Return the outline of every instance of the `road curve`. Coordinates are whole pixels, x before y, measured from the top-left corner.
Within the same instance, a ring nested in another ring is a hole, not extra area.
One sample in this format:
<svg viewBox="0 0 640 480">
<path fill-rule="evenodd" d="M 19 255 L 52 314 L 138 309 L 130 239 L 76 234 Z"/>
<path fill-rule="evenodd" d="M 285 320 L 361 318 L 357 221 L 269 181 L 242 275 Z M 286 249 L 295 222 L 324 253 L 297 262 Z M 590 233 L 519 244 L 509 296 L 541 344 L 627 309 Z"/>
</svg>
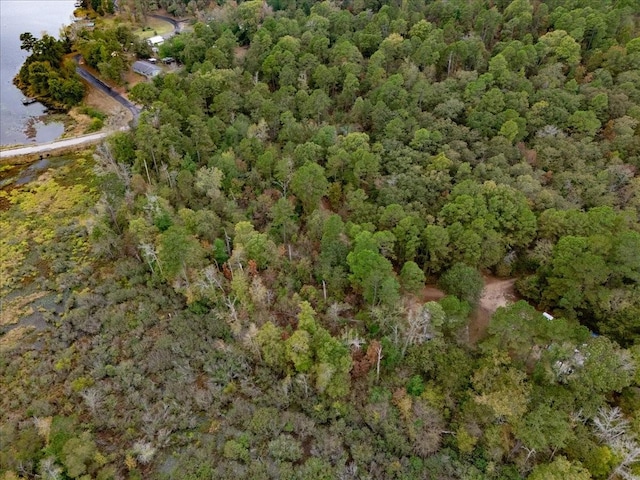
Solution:
<svg viewBox="0 0 640 480">
<path fill-rule="evenodd" d="M 13 148 L 0 151 L 0 159 L 45 153 L 50 151 L 83 145 L 88 145 L 97 143 L 111 134 L 112 130 L 93 134 L 77 136 L 72 138 L 49 142 L 42 144 Z M 128 109 L 133 114 L 133 124 L 136 125 L 141 110 L 134 104 L 115 91 L 108 85 L 93 75 L 81 66 L 77 64 L 76 72 L 93 87 L 105 93 L 113 98 Z M 75 55 L 74 60 L 78 63 L 80 59 L 80 55 Z M 123 127 L 122 130 L 128 129 L 128 127 Z"/>
<path fill-rule="evenodd" d="M 97 143 L 114 132 L 109 131 L 75 137 L 36 145 L 19 147 L 0 151 L 0 159 L 23 156 L 24 155 L 35 155 L 55 150 L 82 145 L 87 145 Z M 107 84 L 95 76 L 89 71 L 80 65 L 80 61 L 81 55 L 78 54 L 73 57 L 76 64 L 76 73 L 80 76 L 92 86 L 112 97 L 130 111 L 133 116 L 133 126 L 137 124 L 141 109 L 114 90 Z M 160 15 L 149 15 L 152 17 L 166 21 L 172 24 L 174 30 L 171 35 L 181 32 L 181 21 L 173 18 Z M 128 128 L 123 126 L 121 130 L 125 130 Z"/>
<path fill-rule="evenodd" d="M 173 26 L 173 31 L 169 36 L 176 34 L 181 32 L 181 23 L 185 21 L 183 20 L 179 20 L 172 17 L 164 16 L 165 15 L 148 14 L 147 16 L 168 22 L 169 23 Z"/>
<path fill-rule="evenodd" d="M 22 156 L 27 155 L 39 154 L 54 150 L 88 144 L 92 144 L 97 143 L 113 133 L 111 130 L 107 132 L 102 132 L 56 141 L 35 145 L 8 149 L 0 151 L 0 159 Z"/>
<path fill-rule="evenodd" d="M 114 90 L 107 84 L 95 76 L 79 64 L 81 56 L 79 54 L 74 56 L 74 60 L 77 64 L 76 69 L 76 73 L 80 76 L 92 86 L 97 89 L 105 93 L 113 98 L 121 104 L 131 112 L 133 116 L 133 123 L 136 124 L 141 110 L 134 104 Z"/>
</svg>

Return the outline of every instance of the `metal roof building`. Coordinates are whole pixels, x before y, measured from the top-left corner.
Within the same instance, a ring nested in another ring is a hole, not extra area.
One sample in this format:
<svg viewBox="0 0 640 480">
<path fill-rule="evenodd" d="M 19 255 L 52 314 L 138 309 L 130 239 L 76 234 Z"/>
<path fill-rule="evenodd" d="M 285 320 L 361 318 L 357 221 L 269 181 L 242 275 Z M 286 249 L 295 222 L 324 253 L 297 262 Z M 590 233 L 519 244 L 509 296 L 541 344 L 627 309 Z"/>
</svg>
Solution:
<svg viewBox="0 0 640 480">
<path fill-rule="evenodd" d="M 163 43 L 164 43 L 164 39 L 162 36 L 158 35 L 156 36 L 150 37 L 147 41 L 151 46 L 155 46 L 160 45 Z"/>
<path fill-rule="evenodd" d="M 161 73 L 161 68 L 148 62 L 142 61 L 136 61 L 133 65 L 133 71 L 148 78 L 153 78 Z"/>
</svg>

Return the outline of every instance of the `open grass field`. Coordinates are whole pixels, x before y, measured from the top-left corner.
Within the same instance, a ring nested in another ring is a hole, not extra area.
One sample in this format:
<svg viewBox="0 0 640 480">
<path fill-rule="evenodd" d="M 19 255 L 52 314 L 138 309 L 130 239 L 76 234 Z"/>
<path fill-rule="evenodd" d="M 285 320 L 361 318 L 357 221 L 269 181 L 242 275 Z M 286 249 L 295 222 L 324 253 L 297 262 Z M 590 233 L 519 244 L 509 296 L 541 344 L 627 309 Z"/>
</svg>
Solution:
<svg viewBox="0 0 640 480">
<path fill-rule="evenodd" d="M 163 20 L 151 17 L 147 17 L 145 26 L 139 25 L 135 25 L 116 17 L 103 17 L 99 19 L 99 23 L 102 28 L 112 28 L 118 24 L 123 23 L 130 25 L 134 34 L 143 39 L 146 39 L 156 35 L 164 35 L 172 31 L 173 27 L 170 23 Z"/>
<path fill-rule="evenodd" d="M 148 17 L 146 20 L 146 26 L 134 29 L 134 33 L 141 38 L 145 39 L 157 35 L 164 35 L 171 32 L 173 30 L 173 26 L 170 23 L 156 18 Z"/>
</svg>

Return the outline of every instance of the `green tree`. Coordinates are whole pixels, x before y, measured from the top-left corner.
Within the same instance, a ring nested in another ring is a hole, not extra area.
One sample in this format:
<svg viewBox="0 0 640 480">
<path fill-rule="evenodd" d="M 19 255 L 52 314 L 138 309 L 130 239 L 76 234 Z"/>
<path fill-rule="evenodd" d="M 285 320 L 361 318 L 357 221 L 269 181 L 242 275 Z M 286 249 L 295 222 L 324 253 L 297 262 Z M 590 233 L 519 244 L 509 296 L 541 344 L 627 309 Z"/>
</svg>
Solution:
<svg viewBox="0 0 640 480">
<path fill-rule="evenodd" d="M 543 296 L 550 301 L 574 315 L 577 309 L 585 305 L 588 296 L 596 293 L 607 280 L 610 274 L 610 270 L 600 252 L 592 248 L 588 239 L 584 237 L 575 237 L 570 235 L 561 238 L 554 248 L 550 273 L 547 279 L 547 287 L 544 291 Z"/>
<path fill-rule="evenodd" d="M 400 284 L 405 291 L 412 293 L 419 293 L 424 286 L 425 282 L 425 275 L 421 268 L 413 261 L 409 261 L 404 264 L 400 273 Z"/>
<path fill-rule="evenodd" d="M 594 136 L 596 132 L 601 126 L 600 122 L 597 117 L 595 112 L 590 110 L 588 111 L 576 111 L 568 119 L 569 126 L 576 130 L 576 131 L 590 136 Z"/>
<path fill-rule="evenodd" d="M 536 230 L 536 219 L 528 204 L 525 195 L 506 185 L 499 185 L 490 180 L 481 185 L 471 181 L 465 181 L 456 185 L 449 201 L 440 211 L 439 217 L 448 225 L 449 236 L 457 239 L 455 247 L 458 258 L 470 264 L 493 266 L 500 262 L 510 248 L 526 246 L 534 237 Z"/>
<path fill-rule="evenodd" d="M 541 464 L 536 466 L 527 478 L 529 480 L 590 480 L 592 477 L 588 470 L 578 463 L 569 461 L 564 456 L 558 456 L 549 464 Z"/>
<path fill-rule="evenodd" d="M 296 215 L 294 206 L 289 199 L 283 198 L 279 198 L 270 210 L 269 215 L 272 221 L 271 224 L 270 231 L 273 235 L 282 240 L 284 244 L 288 243 L 290 239 L 295 238 L 295 235 L 298 229 L 298 216 Z"/>
<path fill-rule="evenodd" d="M 558 406 L 551 406 L 547 403 L 543 402 L 531 409 L 515 425 L 515 433 L 518 439 L 522 441 L 527 448 L 536 452 L 555 451 L 566 446 L 568 442 L 573 436 L 573 428 L 570 416 L 570 412 L 565 410 Z"/>
<path fill-rule="evenodd" d="M 333 213 L 323 222 L 322 232 L 320 258 L 322 264 L 331 267 L 345 264 L 346 258 L 349 250 L 344 223 L 339 215 Z"/>
<path fill-rule="evenodd" d="M 274 244 L 269 238 L 267 234 L 256 232 L 252 224 L 246 221 L 242 221 L 237 223 L 234 229 L 235 234 L 234 241 L 234 255 L 242 255 L 246 256 L 246 261 L 251 260 L 255 261 L 258 268 L 264 268 L 268 265 L 273 262 L 275 254 L 276 248 Z"/>
<path fill-rule="evenodd" d="M 489 408 L 493 416 L 497 419 L 514 423 L 518 422 L 526 412 L 531 392 L 531 387 L 524 372 L 513 367 L 507 354 L 495 351 L 484 357 L 475 371 L 472 378 L 472 384 L 475 391 L 474 402 Z"/>
<path fill-rule="evenodd" d="M 549 62 L 553 62 L 557 61 L 564 62 L 570 67 L 574 67 L 580 62 L 581 56 L 580 44 L 575 41 L 565 30 L 555 30 L 540 37 L 536 46 L 540 58 L 545 59 Z"/>
<path fill-rule="evenodd" d="M 19 38 L 21 42 L 21 49 L 30 52 L 35 48 L 37 40 L 30 32 L 25 32 L 20 34 Z"/>
<path fill-rule="evenodd" d="M 512 143 L 518 134 L 518 124 L 513 120 L 508 120 L 504 123 L 500 129 L 499 134 L 503 136 Z"/>
<path fill-rule="evenodd" d="M 439 284 L 444 291 L 470 303 L 474 305 L 479 301 L 484 285 L 483 278 L 477 270 L 462 263 L 457 263 L 444 273 L 440 279 Z"/>
<path fill-rule="evenodd" d="M 399 294 L 399 285 L 396 279 L 391 262 L 377 252 L 369 249 L 363 249 L 350 252 L 347 257 L 347 262 L 352 273 L 349 278 L 353 286 L 360 289 L 364 298 L 369 304 L 374 305 L 380 303 L 388 306 L 392 305 L 397 301 Z"/>
<path fill-rule="evenodd" d="M 621 349 L 616 343 L 605 337 L 601 336 L 592 339 L 580 349 L 585 358 L 583 368 L 577 370 L 575 375 L 570 379 L 574 388 L 583 390 L 586 396 L 592 395 L 596 396 L 606 394 L 610 392 L 620 392 L 624 388 L 630 385 L 637 369 L 637 365 L 627 350 Z"/>
<path fill-rule="evenodd" d="M 88 466 L 93 463 L 95 456 L 97 452 L 97 448 L 92 436 L 89 432 L 83 432 L 80 436 L 69 439 L 64 445 L 62 452 L 63 463 L 70 478 L 78 478 L 87 473 Z"/>
<path fill-rule="evenodd" d="M 305 212 L 307 215 L 317 208 L 321 199 L 328 192 L 329 184 L 324 173 L 324 168 L 315 163 L 306 163 L 295 172 L 291 180 L 291 190 L 301 202 Z"/>
<path fill-rule="evenodd" d="M 212 200 L 218 199 L 221 195 L 221 189 L 223 177 L 224 176 L 221 170 L 216 167 L 202 167 L 196 171 L 196 177 L 194 185 L 196 189 L 204 193 Z"/>
<path fill-rule="evenodd" d="M 167 280 L 175 280 L 179 275 L 188 282 L 188 270 L 200 264 L 203 255 L 203 251 L 198 241 L 194 238 L 182 227 L 173 225 L 160 235 L 158 250 L 158 257 L 164 275 Z"/>
<path fill-rule="evenodd" d="M 472 309 L 470 304 L 452 295 L 448 295 L 438 302 L 442 308 L 445 314 L 445 322 L 443 326 L 443 332 L 446 335 L 454 335 L 457 331 L 468 323 L 470 313 Z"/>
<path fill-rule="evenodd" d="M 308 331 L 298 329 L 286 340 L 285 344 L 287 357 L 289 361 L 293 363 L 296 372 L 303 373 L 309 372 L 313 365 L 313 353 L 311 349 L 311 336 Z"/>
<path fill-rule="evenodd" d="M 448 231 L 444 228 L 438 225 L 428 225 L 423 232 L 423 238 L 426 249 L 426 263 L 425 268 L 432 272 L 437 272 L 444 268 L 448 263 L 450 252 L 450 247 L 449 245 L 450 239 Z"/>
<path fill-rule="evenodd" d="M 263 18 L 263 3 L 259 0 L 250 0 L 252 1 L 243 2 L 234 13 L 237 19 L 238 37 L 241 44 L 248 44 L 254 34 L 258 29 L 260 23 Z"/>
<path fill-rule="evenodd" d="M 266 322 L 260 329 L 256 338 L 258 344 L 262 355 L 262 359 L 272 368 L 278 371 L 285 371 L 285 367 L 287 358 L 286 346 L 282 339 L 282 331 L 271 322 Z"/>
</svg>

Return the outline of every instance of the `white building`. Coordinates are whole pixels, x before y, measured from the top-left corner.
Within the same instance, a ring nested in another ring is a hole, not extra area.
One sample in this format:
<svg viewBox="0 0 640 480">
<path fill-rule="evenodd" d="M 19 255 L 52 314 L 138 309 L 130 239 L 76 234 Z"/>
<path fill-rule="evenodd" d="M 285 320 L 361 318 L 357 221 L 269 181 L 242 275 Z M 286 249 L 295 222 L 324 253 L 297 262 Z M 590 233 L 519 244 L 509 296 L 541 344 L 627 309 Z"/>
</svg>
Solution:
<svg viewBox="0 0 640 480">
<path fill-rule="evenodd" d="M 151 46 L 156 46 L 160 45 L 164 43 L 164 38 L 161 36 L 157 35 L 157 36 L 150 37 L 147 41 Z"/>
</svg>

